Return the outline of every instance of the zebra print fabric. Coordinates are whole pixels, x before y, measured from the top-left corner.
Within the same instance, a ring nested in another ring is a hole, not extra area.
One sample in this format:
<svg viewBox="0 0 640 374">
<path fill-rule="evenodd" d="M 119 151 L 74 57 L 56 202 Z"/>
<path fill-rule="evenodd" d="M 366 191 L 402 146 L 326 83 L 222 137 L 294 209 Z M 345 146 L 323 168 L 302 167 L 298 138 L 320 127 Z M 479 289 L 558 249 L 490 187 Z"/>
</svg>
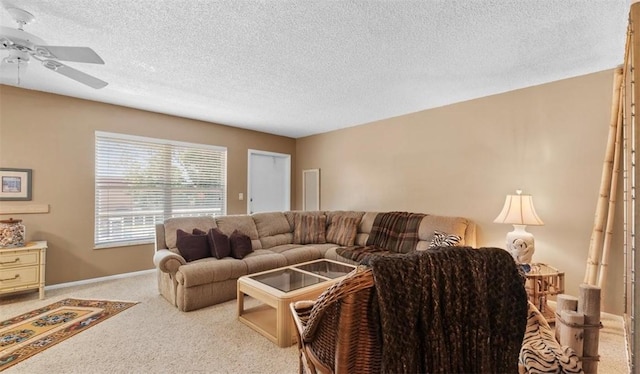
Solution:
<svg viewBox="0 0 640 374">
<path fill-rule="evenodd" d="M 519 370 L 521 374 L 528 373 L 564 373 L 568 374 L 579 373 L 583 373 L 581 362 L 573 349 L 567 346 L 562 346 L 556 341 L 553 333 L 549 325 L 542 315 L 534 305 L 529 302 L 529 311 L 525 333 L 519 359 Z"/>
<path fill-rule="evenodd" d="M 440 247 L 457 246 L 460 242 L 462 240 L 461 236 L 445 233 L 447 232 L 441 232 L 435 229 L 434 233 L 434 237 L 428 248 L 432 249 Z"/>
</svg>

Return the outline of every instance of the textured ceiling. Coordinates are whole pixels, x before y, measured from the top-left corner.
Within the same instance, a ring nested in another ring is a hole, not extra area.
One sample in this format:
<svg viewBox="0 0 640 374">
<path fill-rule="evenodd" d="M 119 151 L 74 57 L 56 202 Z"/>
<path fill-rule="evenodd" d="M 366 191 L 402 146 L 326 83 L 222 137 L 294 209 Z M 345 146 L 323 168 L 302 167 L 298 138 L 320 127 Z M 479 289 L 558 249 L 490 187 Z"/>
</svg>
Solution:
<svg viewBox="0 0 640 374">
<path fill-rule="evenodd" d="M 2 0 L 3 5 L 25 9 L 35 15 L 37 20 L 23 28 L 51 45 L 90 46 L 105 60 L 105 65 L 74 63 L 68 65 L 109 82 L 108 86 L 97 91 L 44 68 L 34 61 L 19 75 L 0 70 L 0 83 L 223 124 L 297 138 L 552 81 L 613 68 L 622 64 L 629 4 L 627 0 L 328 1 L 306 0 L 285 1 L 123 0 Z M 17 25 L 4 9 L 0 9 L 0 25 L 11 27 Z M 9 53 L 0 50 L 0 59 Z"/>
</svg>

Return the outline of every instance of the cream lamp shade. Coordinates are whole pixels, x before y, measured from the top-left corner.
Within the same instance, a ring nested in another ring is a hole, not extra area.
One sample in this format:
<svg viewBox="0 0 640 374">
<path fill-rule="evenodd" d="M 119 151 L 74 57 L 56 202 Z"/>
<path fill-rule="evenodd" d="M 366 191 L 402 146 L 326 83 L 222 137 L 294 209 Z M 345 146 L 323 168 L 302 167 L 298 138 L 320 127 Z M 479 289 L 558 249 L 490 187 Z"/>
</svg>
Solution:
<svg viewBox="0 0 640 374">
<path fill-rule="evenodd" d="M 523 195 L 521 190 L 517 190 L 515 195 L 507 195 L 503 208 L 499 215 L 495 218 L 494 222 L 498 223 L 513 224 L 514 230 L 508 233 L 506 239 L 506 245 L 507 249 L 518 263 L 531 263 L 532 257 L 535 251 L 533 235 L 525 230 L 526 225 L 544 225 L 544 223 L 536 213 L 531 195 Z"/>
</svg>

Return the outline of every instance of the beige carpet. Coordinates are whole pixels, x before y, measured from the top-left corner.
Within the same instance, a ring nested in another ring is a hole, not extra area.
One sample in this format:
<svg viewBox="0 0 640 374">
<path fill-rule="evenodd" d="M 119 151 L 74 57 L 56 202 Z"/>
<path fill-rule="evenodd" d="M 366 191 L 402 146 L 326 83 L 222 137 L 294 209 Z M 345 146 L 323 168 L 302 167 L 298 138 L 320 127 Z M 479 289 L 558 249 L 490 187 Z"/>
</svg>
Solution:
<svg viewBox="0 0 640 374">
<path fill-rule="evenodd" d="M 295 347 L 281 349 L 237 320 L 235 301 L 229 302 L 187 313 L 181 313 L 158 295 L 154 273 L 137 276 L 88 285 L 47 291 L 45 300 L 38 300 L 36 292 L 18 297 L 0 299 L 0 321 L 67 297 L 125 300 L 136 300 L 140 304 L 102 323 L 8 369 L 3 373 L 51 373 L 297 373 L 298 365 Z"/>
<path fill-rule="evenodd" d="M 625 374 L 630 373 L 627 356 L 627 349 L 622 317 L 606 313 L 601 313 L 601 320 L 603 327 L 600 331 L 599 352 L 601 360 L 597 371 L 602 374 Z"/>
<path fill-rule="evenodd" d="M 236 320 L 236 300 L 187 313 L 179 312 L 158 295 L 154 273 L 148 273 L 130 277 L 79 286 L 48 290 L 45 300 L 39 300 L 36 293 L 5 297 L 0 300 L 0 321 L 65 298 L 90 298 L 124 300 L 135 300 L 141 303 L 114 318 L 108 320 L 4 371 L 8 374 L 19 373 L 185 373 L 297 373 L 298 365 L 295 347 L 280 348 L 246 326 Z M 604 328 L 601 332 L 599 374 L 628 373 L 622 320 L 619 316 L 603 315 Z"/>
<path fill-rule="evenodd" d="M 43 307 L 38 308 L 20 315 L 12 317 L 7 320 L 0 320 L 0 372 L 27 359 L 106 320 L 135 305 L 135 302 L 104 300 L 75 299 L 67 298 Z"/>
</svg>

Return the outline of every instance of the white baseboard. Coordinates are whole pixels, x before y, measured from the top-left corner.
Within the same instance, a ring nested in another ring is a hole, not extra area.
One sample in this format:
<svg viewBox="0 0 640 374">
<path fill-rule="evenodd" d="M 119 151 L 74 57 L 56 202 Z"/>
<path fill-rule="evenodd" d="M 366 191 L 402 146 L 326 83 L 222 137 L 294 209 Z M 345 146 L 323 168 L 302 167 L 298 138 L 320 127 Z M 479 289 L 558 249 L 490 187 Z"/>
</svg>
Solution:
<svg viewBox="0 0 640 374">
<path fill-rule="evenodd" d="M 156 268 L 152 269 L 134 272 L 119 274 L 109 276 L 94 278 L 83 280 L 64 283 L 57 284 L 48 286 L 45 286 L 45 290 L 52 290 L 57 289 L 88 284 L 110 280 L 119 279 L 134 276 L 146 274 L 151 273 L 156 271 Z"/>
</svg>

